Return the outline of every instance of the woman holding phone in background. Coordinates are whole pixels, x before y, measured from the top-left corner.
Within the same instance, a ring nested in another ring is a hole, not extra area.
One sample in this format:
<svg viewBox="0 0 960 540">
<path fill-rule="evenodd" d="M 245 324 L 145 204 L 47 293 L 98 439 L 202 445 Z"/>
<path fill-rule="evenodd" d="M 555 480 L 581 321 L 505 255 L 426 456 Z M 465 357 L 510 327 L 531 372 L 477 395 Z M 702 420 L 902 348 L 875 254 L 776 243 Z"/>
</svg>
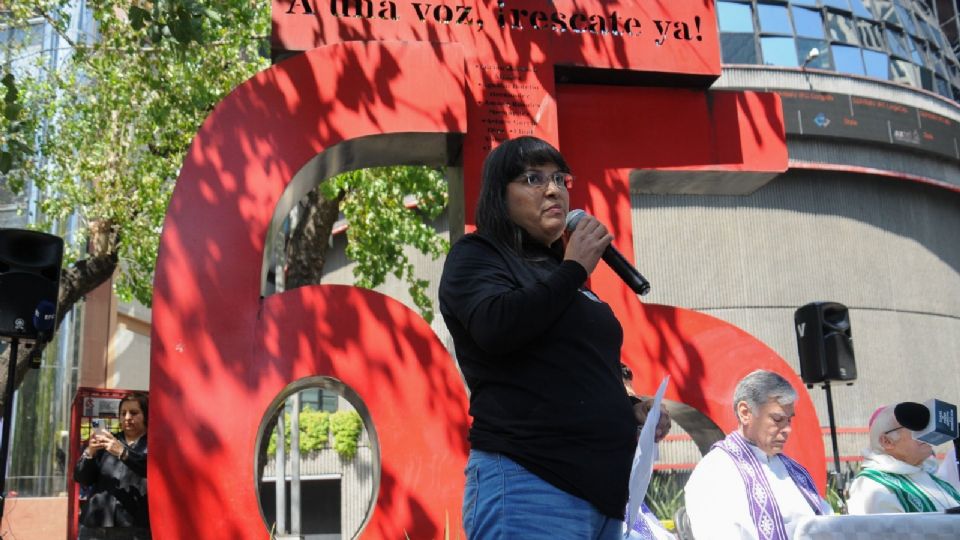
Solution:
<svg viewBox="0 0 960 540">
<path fill-rule="evenodd" d="M 93 432 L 75 468 L 74 479 L 82 485 L 92 488 L 86 505 L 81 514 L 79 540 L 147 540 L 151 538 L 147 500 L 147 434 L 148 402 L 146 394 L 134 393 L 121 399 L 119 410 L 121 431 L 115 434 L 103 429 L 98 429 Z"/>
</svg>

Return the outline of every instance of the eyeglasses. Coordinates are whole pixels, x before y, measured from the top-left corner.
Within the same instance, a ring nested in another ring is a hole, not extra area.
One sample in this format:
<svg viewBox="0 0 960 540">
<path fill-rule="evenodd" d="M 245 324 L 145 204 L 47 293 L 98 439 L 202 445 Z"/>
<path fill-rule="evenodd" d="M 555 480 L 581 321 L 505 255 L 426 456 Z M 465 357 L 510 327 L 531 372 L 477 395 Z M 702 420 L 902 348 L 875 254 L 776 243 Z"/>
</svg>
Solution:
<svg viewBox="0 0 960 540">
<path fill-rule="evenodd" d="M 883 433 L 885 435 L 898 430 L 900 429 L 904 429 L 904 427 L 903 426 L 899 426 L 892 429 L 888 430 Z"/>
<path fill-rule="evenodd" d="M 567 190 L 572 188 L 575 176 L 567 172 L 561 172 L 559 171 L 549 174 L 538 171 L 525 171 L 522 175 L 528 185 L 535 188 L 541 189 L 545 189 L 548 183 L 551 182 L 558 188 L 562 190 Z"/>
</svg>

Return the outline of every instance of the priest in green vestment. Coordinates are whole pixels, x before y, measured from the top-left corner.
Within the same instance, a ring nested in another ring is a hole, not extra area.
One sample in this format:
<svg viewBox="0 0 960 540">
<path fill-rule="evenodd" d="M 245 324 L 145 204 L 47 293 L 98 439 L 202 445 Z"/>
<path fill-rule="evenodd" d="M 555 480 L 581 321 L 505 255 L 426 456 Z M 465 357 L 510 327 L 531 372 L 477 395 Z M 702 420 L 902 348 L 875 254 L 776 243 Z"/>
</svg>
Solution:
<svg viewBox="0 0 960 540">
<path fill-rule="evenodd" d="M 863 468 L 851 485 L 848 506 L 850 514 L 900 513 L 909 512 L 941 512 L 948 508 L 960 506 L 960 495 L 956 488 L 936 474 L 939 465 L 929 444 L 914 439 L 911 431 L 898 423 L 894 413 L 895 404 L 879 408 L 870 418 L 870 447 L 864 451 Z"/>
</svg>

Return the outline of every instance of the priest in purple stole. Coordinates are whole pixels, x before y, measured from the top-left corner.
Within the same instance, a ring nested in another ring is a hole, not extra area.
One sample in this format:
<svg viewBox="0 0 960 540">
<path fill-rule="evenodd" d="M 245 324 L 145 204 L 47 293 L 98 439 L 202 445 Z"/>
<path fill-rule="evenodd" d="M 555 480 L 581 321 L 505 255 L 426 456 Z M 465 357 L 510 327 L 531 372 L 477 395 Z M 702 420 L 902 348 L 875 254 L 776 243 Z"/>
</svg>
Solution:
<svg viewBox="0 0 960 540">
<path fill-rule="evenodd" d="M 750 540 L 787 540 L 791 538 L 800 518 L 831 513 L 830 505 L 819 496 L 809 472 L 796 461 L 783 454 L 783 448 L 791 431 L 796 392 L 782 376 L 769 371 L 757 370 L 748 375 L 738 383 L 733 396 L 733 405 L 740 427 L 713 446 L 710 452 L 696 466 L 685 488 L 685 503 L 693 534 L 697 539 Z"/>
</svg>

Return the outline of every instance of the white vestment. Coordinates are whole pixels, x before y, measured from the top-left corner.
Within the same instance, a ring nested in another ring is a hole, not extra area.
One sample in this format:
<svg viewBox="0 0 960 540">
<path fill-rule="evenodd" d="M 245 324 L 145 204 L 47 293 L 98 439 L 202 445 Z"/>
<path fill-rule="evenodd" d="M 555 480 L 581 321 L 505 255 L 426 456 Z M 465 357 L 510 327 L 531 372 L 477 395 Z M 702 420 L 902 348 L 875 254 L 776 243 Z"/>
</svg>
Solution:
<svg viewBox="0 0 960 540">
<path fill-rule="evenodd" d="M 951 441 L 945 458 L 938 469 L 937 475 L 951 484 L 955 488 L 960 490 L 960 471 L 959 471 L 956 463 L 957 459 L 956 449 Z"/>
<path fill-rule="evenodd" d="M 751 515 L 744 482 L 736 464 L 724 450 L 715 447 L 698 463 L 685 487 L 685 504 L 694 537 L 698 539 L 756 540 L 759 536 Z M 769 457 L 758 448 L 750 445 L 762 467 L 782 515 L 787 535 L 792 538 L 799 518 L 816 515 L 778 456 Z M 821 498 L 820 503 L 824 514 L 832 514 L 829 504 Z"/>
<path fill-rule="evenodd" d="M 885 454 L 864 450 L 863 469 L 876 469 L 881 471 L 905 476 L 930 499 L 937 511 L 960 505 L 953 497 L 931 478 L 929 473 L 936 473 L 939 464 L 935 458 L 930 458 L 918 466 L 911 465 Z M 901 513 L 905 511 L 894 492 L 885 486 L 870 478 L 858 476 L 849 487 L 848 514 Z"/>
</svg>

